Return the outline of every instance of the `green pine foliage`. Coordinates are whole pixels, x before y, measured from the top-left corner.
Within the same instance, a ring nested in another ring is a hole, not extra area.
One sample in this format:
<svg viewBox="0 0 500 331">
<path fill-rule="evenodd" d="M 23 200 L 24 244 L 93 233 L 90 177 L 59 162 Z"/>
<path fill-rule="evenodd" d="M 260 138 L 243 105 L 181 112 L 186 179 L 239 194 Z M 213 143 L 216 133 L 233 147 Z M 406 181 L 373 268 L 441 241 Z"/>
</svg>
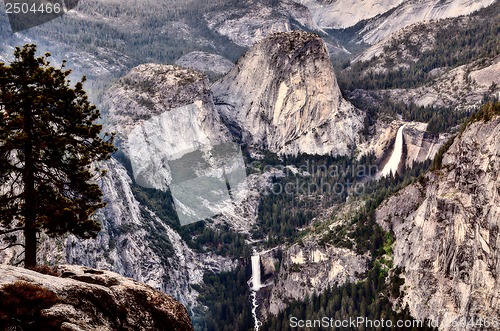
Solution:
<svg viewBox="0 0 500 331">
<path fill-rule="evenodd" d="M 340 225 L 330 230 L 324 235 L 320 241 L 321 245 L 332 244 L 339 247 L 344 247 L 355 250 L 359 254 L 364 254 L 369 252 L 371 257 L 371 263 L 373 263 L 385 253 L 384 245 L 387 235 L 378 225 L 375 218 L 375 211 L 381 203 L 389 197 L 408 185 L 415 182 L 428 171 L 431 165 L 431 160 L 420 163 L 414 163 L 411 168 L 405 168 L 401 175 L 398 174 L 385 177 L 377 181 L 372 181 L 365 184 L 365 189 L 362 195 L 358 196 L 358 200 L 364 202 L 361 208 L 358 208 L 355 213 L 349 216 L 346 224 Z"/>
<path fill-rule="evenodd" d="M 480 121 L 484 122 L 488 122 L 494 118 L 495 117 L 500 115 L 500 102 L 498 101 L 492 101 L 494 102 L 489 102 L 483 105 L 479 111 L 473 116 L 470 119 L 467 124 L 468 126 L 468 124 Z"/>
<path fill-rule="evenodd" d="M 95 124 L 99 117 L 99 110 L 89 102 L 82 84 L 85 78 L 72 87 L 67 78 L 71 71 L 52 67 L 48 60 L 49 54 L 36 58 L 36 45 L 27 45 L 22 48 L 17 47 L 14 53 L 15 60 L 9 65 L 0 62 L 0 188 L 0 217 L 1 225 L 9 230 L 24 230 L 25 266 L 33 268 L 36 264 L 36 234 L 42 230 L 51 236 L 72 233 L 82 238 L 95 237 L 101 226 L 92 215 L 106 204 L 102 200 L 102 193 L 96 181 L 99 175 L 103 174 L 96 161 L 106 160 L 115 149 L 112 143 L 113 137 L 107 133 L 101 138 L 101 125 Z"/>
<path fill-rule="evenodd" d="M 220 331 L 249 330 L 253 328 L 253 320 L 251 312 L 250 293 L 250 289 L 247 282 L 251 275 L 251 266 L 248 262 L 247 264 L 240 265 L 232 272 L 226 272 L 217 274 L 207 273 L 204 277 L 203 285 L 193 287 L 200 293 L 199 300 L 207 309 L 198 310 L 194 312 L 193 320 L 193 324 L 196 330 L 211 331 Z M 248 255 L 246 260 L 250 261 L 250 255 Z"/>
</svg>

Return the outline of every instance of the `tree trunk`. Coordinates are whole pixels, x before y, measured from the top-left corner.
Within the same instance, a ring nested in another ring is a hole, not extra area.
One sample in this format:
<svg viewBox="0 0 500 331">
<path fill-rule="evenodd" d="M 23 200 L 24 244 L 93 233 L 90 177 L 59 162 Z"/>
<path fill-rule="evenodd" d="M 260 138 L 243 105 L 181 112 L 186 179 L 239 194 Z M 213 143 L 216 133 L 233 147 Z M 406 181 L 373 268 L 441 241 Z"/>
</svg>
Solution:
<svg viewBox="0 0 500 331">
<path fill-rule="evenodd" d="M 36 228 L 33 226 L 29 226 L 26 223 L 26 229 L 24 230 L 25 242 L 25 263 L 24 261 L 25 268 L 31 269 L 36 266 L 36 245 L 37 247 Z"/>
<path fill-rule="evenodd" d="M 23 129 L 27 137 L 24 149 L 25 162 L 23 175 L 24 189 L 24 207 L 23 213 L 24 219 L 25 253 L 24 264 L 26 268 L 34 268 L 36 265 L 36 251 L 37 247 L 36 228 L 36 199 L 34 170 L 33 141 L 33 128 L 31 106 L 29 103 L 25 105 L 24 114 L 24 122 Z"/>
</svg>

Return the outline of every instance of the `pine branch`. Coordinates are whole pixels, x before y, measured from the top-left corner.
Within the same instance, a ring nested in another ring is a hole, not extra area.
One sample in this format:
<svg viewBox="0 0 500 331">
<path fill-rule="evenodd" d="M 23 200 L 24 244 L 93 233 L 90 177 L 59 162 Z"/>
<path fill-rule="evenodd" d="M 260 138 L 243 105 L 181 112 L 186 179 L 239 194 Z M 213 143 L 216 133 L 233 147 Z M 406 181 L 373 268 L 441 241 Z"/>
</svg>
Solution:
<svg viewBox="0 0 500 331">
<path fill-rule="evenodd" d="M 14 243 L 16 244 L 11 244 L 4 248 L 1 248 L 0 251 L 3 251 L 16 246 L 22 246 L 24 249 L 25 245 L 21 243 Z"/>
<path fill-rule="evenodd" d="M 15 190 L 14 186 L 19 183 L 18 182 L 19 179 L 22 174 L 22 172 L 18 172 L 16 176 L 17 177 L 13 179 L 15 180 L 12 180 L 10 187 L 10 192 L 15 192 Z"/>
<path fill-rule="evenodd" d="M 15 261 L 22 256 L 25 252 L 24 250 L 22 251 L 18 254 L 16 255 L 14 259 L 11 260 L 14 261 Z M 25 261 L 24 257 L 23 259 L 22 259 L 16 263 L 12 264 L 17 267 L 17 266 Z"/>
<path fill-rule="evenodd" d="M 24 230 L 26 228 L 22 227 L 20 228 L 16 228 L 3 231 L 0 232 L 0 235 L 3 235 L 18 231 Z"/>
<path fill-rule="evenodd" d="M 8 197 L 4 197 L 0 199 L 0 204 L 4 204 L 3 205 L 10 201 L 20 198 L 22 195 L 23 194 L 20 194 L 16 195 Z"/>
</svg>

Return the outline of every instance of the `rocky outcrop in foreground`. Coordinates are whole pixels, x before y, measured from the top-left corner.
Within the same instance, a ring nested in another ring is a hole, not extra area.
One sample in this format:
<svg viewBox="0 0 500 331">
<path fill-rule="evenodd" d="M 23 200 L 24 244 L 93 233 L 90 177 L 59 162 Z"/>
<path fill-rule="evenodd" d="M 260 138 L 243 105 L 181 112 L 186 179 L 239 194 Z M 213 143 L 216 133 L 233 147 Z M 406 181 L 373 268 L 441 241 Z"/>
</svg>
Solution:
<svg viewBox="0 0 500 331">
<path fill-rule="evenodd" d="M 55 275 L 43 274 L 33 271 L 0 264 L 0 298 L 0 327 L 28 330 L 71 330 L 75 331 L 92 330 L 170 330 L 194 330 L 185 307 L 169 296 L 133 280 L 108 271 L 104 271 L 78 266 L 62 266 L 50 271 Z"/>
<path fill-rule="evenodd" d="M 405 282 L 403 288 L 403 306 L 408 304 L 412 316 L 421 320 L 428 319 L 439 322 L 440 330 L 498 330 L 493 324 L 500 314 L 500 179 L 500 116 L 487 122 L 471 124 L 453 143 L 442 159 L 442 169 L 432 173 L 418 183 L 407 187 L 385 202 L 377 211 L 377 222 L 387 230 L 393 230 L 396 240 L 394 251 L 394 265 L 401 269 Z M 473 324 L 462 325 L 463 320 L 486 324 L 482 329 Z"/>
</svg>

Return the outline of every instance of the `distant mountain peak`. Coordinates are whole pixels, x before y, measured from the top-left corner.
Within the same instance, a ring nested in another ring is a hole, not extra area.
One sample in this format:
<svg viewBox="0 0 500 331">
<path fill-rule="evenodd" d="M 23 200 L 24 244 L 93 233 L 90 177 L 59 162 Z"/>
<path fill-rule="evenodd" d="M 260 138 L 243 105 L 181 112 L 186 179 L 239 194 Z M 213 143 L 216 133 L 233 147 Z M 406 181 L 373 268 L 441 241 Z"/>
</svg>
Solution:
<svg viewBox="0 0 500 331">
<path fill-rule="evenodd" d="M 288 154 L 304 153 L 317 154 L 347 154 L 356 141 L 357 132 L 361 124 L 360 115 L 341 96 L 325 44 L 318 35 L 302 31 L 292 31 L 272 35 L 258 43 L 247 52 L 227 75 L 212 86 L 216 105 L 223 119 L 232 127 L 239 131 L 244 143 L 268 149 L 274 152 Z"/>
</svg>

